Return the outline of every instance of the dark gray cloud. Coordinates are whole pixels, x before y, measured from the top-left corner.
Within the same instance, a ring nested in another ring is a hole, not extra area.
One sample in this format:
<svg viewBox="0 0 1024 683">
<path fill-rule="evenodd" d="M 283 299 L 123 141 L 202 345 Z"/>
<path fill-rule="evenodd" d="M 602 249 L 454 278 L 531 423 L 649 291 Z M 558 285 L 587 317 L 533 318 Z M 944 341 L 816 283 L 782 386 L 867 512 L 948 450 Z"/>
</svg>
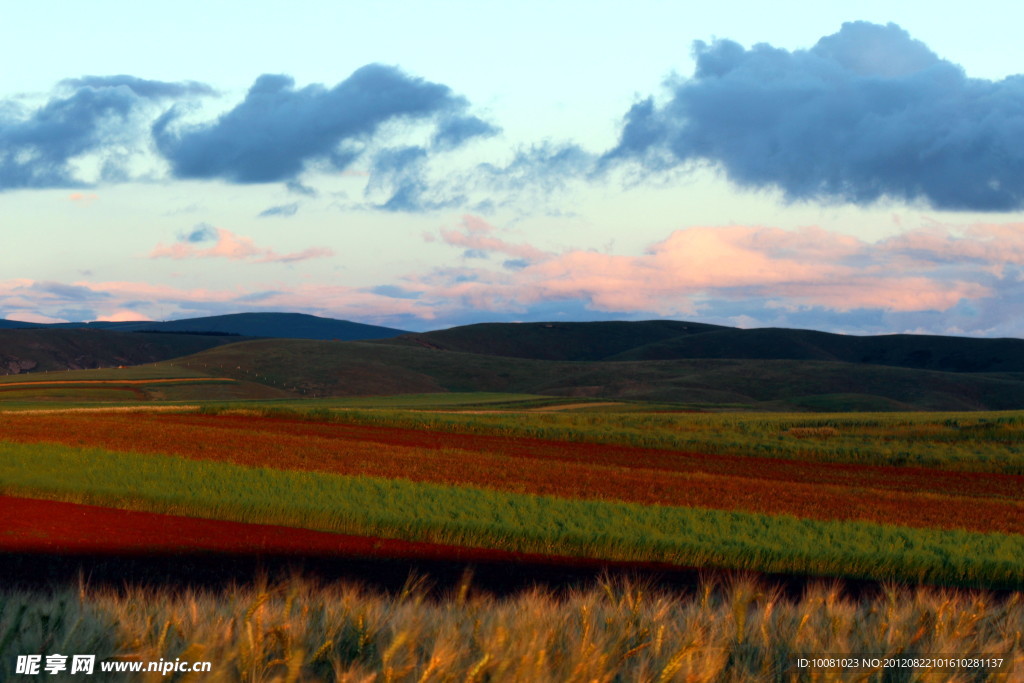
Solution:
<svg viewBox="0 0 1024 683">
<path fill-rule="evenodd" d="M 559 143 L 544 141 L 516 151 L 511 161 L 504 165 L 497 165 L 488 163 L 480 164 L 473 173 L 484 185 L 496 188 L 517 191 L 532 188 L 547 192 L 564 188 L 570 181 L 591 172 L 595 162 L 595 156 L 574 143 Z"/>
<path fill-rule="evenodd" d="M 179 242 L 198 243 L 213 241 L 217 241 L 218 236 L 216 229 L 211 225 L 204 222 L 196 225 L 188 232 L 179 234 L 178 238 Z"/>
<path fill-rule="evenodd" d="M 152 106 L 152 100 L 209 93 L 209 89 L 197 83 L 176 84 L 145 80 L 127 76 L 89 77 L 64 81 L 61 85 L 65 94 L 55 96 L 35 110 L 27 111 L 11 102 L 0 103 L 0 189 L 30 188 L 80 187 L 86 184 L 76 177 L 71 163 L 76 159 L 93 153 L 99 156 L 102 179 L 122 180 L 129 176 L 125 166 L 125 150 L 139 147 L 145 123 L 138 114 Z"/>
<path fill-rule="evenodd" d="M 34 291 L 46 293 L 70 301 L 84 301 L 93 300 L 99 298 L 108 298 L 112 295 L 103 292 L 99 292 L 87 287 L 76 285 L 72 285 L 51 281 L 40 281 L 32 284 L 29 288 Z"/>
<path fill-rule="evenodd" d="M 500 133 L 501 129 L 475 116 L 453 116 L 441 121 L 431 140 L 432 146 L 436 149 L 444 150 L 457 148 L 473 138 L 482 137 L 491 137 Z"/>
<path fill-rule="evenodd" d="M 300 205 L 297 202 L 284 205 L 273 206 L 259 213 L 257 217 L 274 217 L 272 216 L 289 217 L 295 215 Z"/>
<path fill-rule="evenodd" d="M 379 209 L 394 212 L 419 212 L 447 208 L 463 204 L 466 198 L 459 192 L 453 194 L 446 188 L 430 182 L 428 176 L 429 151 L 418 145 L 383 149 L 372 156 L 370 167 L 370 180 L 367 187 L 367 193 L 382 191 L 389 197 L 383 202 L 374 206 Z"/>
<path fill-rule="evenodd" d="M 73 90 L 78 90 L 85 87 L 96 88 L 126 88 L 139 97 L 151 99 L 174 99 L 190 96 L 206 96 L 215 95 L 216 91 L 211 87 L 202 83 L 190 81 L 176 83 L 148 80 L 128 75 L 114 75 L 112 76 L 84 76 L 79 78 L 62 80 L 60 85 Z"/>
<path fill-rule="evenodd" d="M 178 124 L 179 111 L 173 108 L 155 122 L 152 129 L 158 149 L 170 162 L 173 174 L 180 178 L 219 178 L 238 183 L 292 181 L 310 165 L 318 164 L 343 170 L 363 153 L 367 145 L 385 124 L 401 120 L 433 123 L 439 143 L 450 146 L 488 132 L 463 113 L 469 104 L 446 86 L 409 76 L 394 67 L 372 64 L 361 68 L 332 88 L 314 84 L 297 90 L 292 78 L 282 75 L 259 76 L 242 103 L 209 124 L 191 125 Z"/>
<path fill-rule="evenodd" d="M 670 99 L 662 105 L 649 98 L 634 105 L 626 115 L 618 145 L 602 157 L 602 167 L 633 159 L 652 171 L 708 162 L 721 168 L 736 185 L 753 188 L 779 187 L 788 199 L 866 204 L 887 198 L 909 202 L 923 201 L 938 209 L 1007 211 L 1024 208 L 1024 76 L 1014 76 L 998 81 L 968 78 L 959 66 L 942 59 L 898 26 L 853 22 L 808 50 L 788 51 L 760 43 L 749 49 L 727 40 L 695 44 L 696 70 L 692 78 L 670 82 Z"/>
<path fill-rule="evenodd" d="M 417 212 L 469 206 L 475 211 L 487 212 L 511 200 L 489 198 L 470 200 L 472 194 L 514 195 L 521 202 L 525 197 L 541 202 L 553 192 L 565 188 L 569 183 L 592 174 L 597 156 L 572 143 L 559 143 L 546 141 L 515 150 L 510 160 L 503 164 L 481 163 L 467 169 L 446 172 L 442 177 L 430 175 L 430 166 L 437 148 L 433 143 L 430 147 L 414 146 L 386 148 L 371 155 L 367 195 L 385 195 L 387 199 L 371 206 L 388 211 Z M 483 135 L 494 134 L 494 129 L 489 129 Z"/>
<path fill-rule="evenodd" d="M 305 185 L 297 180 L 287 181 L 286 186 L 290 193 L 311 197 L 317 197 L 318 193 L 315 188 Z"/>
</svg>

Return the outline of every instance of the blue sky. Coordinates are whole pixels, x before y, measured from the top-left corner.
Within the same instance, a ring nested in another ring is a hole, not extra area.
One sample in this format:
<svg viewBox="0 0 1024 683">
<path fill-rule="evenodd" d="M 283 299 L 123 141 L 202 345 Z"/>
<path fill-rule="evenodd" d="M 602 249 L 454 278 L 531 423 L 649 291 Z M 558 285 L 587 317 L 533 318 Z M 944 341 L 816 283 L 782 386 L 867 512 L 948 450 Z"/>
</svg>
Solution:
<svg viewBox="0 0 1024 683">
<path fill-rule="evenodd" d="M 1024 49 L 1014 32 L 1022 17 L 1011 3 L 980 2 L 939 13 L 923 2 L 833 3 L 631 3 L 303 2 L 267 7 L 233 2 L 38 4 L 4 6 L 0 15 L 0 55 L 9 66 L 0 84 L 0 317 L 19 320 L 167 319 L 256 310 L 289 310 L 420 330 L 486 320 L 690 319 L 731 325 L 809 327 L 854 333 L 916 332 L 1024 337 L 1024 72 Z"/>
</svg>

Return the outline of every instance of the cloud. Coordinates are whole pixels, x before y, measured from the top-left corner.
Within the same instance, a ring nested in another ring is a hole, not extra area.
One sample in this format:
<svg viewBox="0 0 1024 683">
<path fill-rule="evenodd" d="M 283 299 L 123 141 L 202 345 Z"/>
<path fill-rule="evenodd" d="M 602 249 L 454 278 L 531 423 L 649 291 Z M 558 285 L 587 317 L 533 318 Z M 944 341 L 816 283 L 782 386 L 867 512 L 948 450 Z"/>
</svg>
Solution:
<svg viewBox="0 0 1024 683">
<path fill-rule="evenodd" d="M 653 314 L 661 316 L 696 316 L 719 310 L 726 301 L 735 310 L 733 316 L 760 314 L 766 309 L 793 311 L 810 308 L 847 313 L 871 309 L 892 313 L 948 311 L 964 303 L 1000 297 L 1015 280 L 1010 272 L 995 274 L 991 264 L 1007 262 L 1007 256 L 981 249 L 973 263 L 947 262 L 949 246 L 964 247 L 949 233 L 926 249 L 927 258 L 907 259 L 907 240 L 897 238 L 872 243 L 812 226 L 790 231 L 762 226 L 693 227 L 677 230 L 639 255 L 612 254 L 585 250 L 546 252 L 526 244 L 512 245 L 495 237 L 493 226 L 467 216 L 461 230 L 441 229 L 441 240 L 453 246 L 520 257 L 501 264 L 501 269 L 484 267 L 439 269 L 410 279 L 405 288 L 420 291 L 423 302 L 455 302 L 456 307 L 481 311 L 527 312 L 552 302 L 583 302 L 588 309 L 606 314 Z M 1011 227 L 970 227 L 970 242 L 984 241 Z"/>
<path fill-rule="evenodd" d="M 510 160 L 504 163 L 480 163 L 468 169 L 448 169 L 443 175 L 430 173 L 436 147 L 414 146 L 384 148 L 372 154 L 367 195 L 383 194 L 387 200 L 371 206 L 387 211 L 416 212 L 462 207 L 477 211 L 491 211 L 497 203 L 493 199 L 471 200 L 472 195 L 514 195 L 518 201 L 542 201 L 555 191 L 564 189 L 572 182 L 591 175 L 597 156 L 572 143 L 557 143 L 546 141 L 515 150 Z M 498 198 L 498 204 L 505 205 L 510 200 Z"/>
<path fill-rule="evenodd" d="M 462 251 L 473 250 L 488 258 L 413 273 L 371 287 L 355 288 L 323 284 L 252 283 L 221 290 L 176 287 L 134 282 L 0 280 L 0 312 L 16 320 L 25 312 L 66 319 L 71 308 L 108 316 L 123 310 L 161 318 L 257 310 L 286 310 L 360 320 L 411 329 L 494 320 L 681 318 L 748 326 L 804 327 L 865 334 L 899 331 L 1024 337 L 1024 234 L 1019 223 L 930 225 L 887 239 L 870 241 L 809 226 L 793 230 L 753 225 L 695 226 L 677 229 L 638 253 L 614 253 L 580 249 L 550 251 L 531 244 L 504 239 L 502 229 L 469 214 L 456 225 L 433 232 L 434 242 Z M 221 258 L 245 262 L 290 262 L 323 255 L 321 247 L 282 255 L 224 229 L 215 229 L 216 240 L 158 245 L 151 256 L 169 258 Z"/>
<path fill-rule="evenodd" d="M 1000 224 L 979 223 L 957 228 L 936 227 L 909 231 L 885 241 L 887 248 L 910 259 L 941 264 L 981 264 L 997 271 L 1008 265 L 1024 265 L 1024 223 L 1008 223 Z"/>
<path fill-rule="evenodd" d="M 618 145 L 601 158 L 603 168 L 634 160 L 650 172 L 706 164 L 722 169 L 730 180 L 744 188 L 780 188 L 787 199 L 868 204 L 885 199 L 926 203 L 943 210 L 1009 211 L 1024 208 L 1024 150 L 1019 143 L 1024 136 L 1024 75 L 998 81 L 970 78 L 958 66 L 938 56 L 898 26 L 853 21 L 807 50 L 787 51 L 762 43 L 748 49 L 728 40 L 695 43 L 696 69 L 692 78 L 669 81 L 669 100 L 659 105 L 652 97 L 637 103 L 626 113 Z"/>
<path fill-rule="evenodd" d="M 512 244 L 494 236 L 498 229 L 475 215 L 463 215 L 459 229 L 440 229 L 441 240 L 447 244 L 464 248 L 479 258 L 484 258 L 493 253 L 508 256 L 525 265 L 546 258 L 548 254 L 528 244 Z"/>
<path fill-rule="evenodd" d="M 91 193 L 88 194 L 79 192 L 68 194 L 68 200 L 84 206 L 87 206 L 98 199 L 98 195 Z"/>
<path fill-rule="evenodd" d="M 126 88 L 139 97 L 151 99 L 175 99 L 190 96 L 211 96 L 217 94 L 213 88 L 205 84 L 192 81 L 173 83 L 149 80 L 127 75 L 116 75 L 112 76 L 84 76 L 80 78 L 62 80 L 60 85 L 73 90 L 84 88 Z"/>
<path fill-rule="evenodd" d="M 286 182 L 286 187 L 290 193 L 311 197 L 315 197 L 318 196 L 318 192 L 313 188 L 303 184 L 296 180 Z"/>
<path fill-rule="evenodd" d="M 96 318 L 97 321 L 120 322 L 143 321 L 152 321 L 153 318 L 132 310 L 120 309 L 112 313 L 100 316 Z"/>
<path fill-rule="evenodd" d="M 88 77 L 61 82 L 62 92 L 34 110 L 26 111 L 11 102 L 0 102 L 0 190 L 20 188 L 75 188 L 89 185 L 75 173 L 74 162 L 90 155 L 97 155 L 100 178 L 123 179 L 128 176 L 126 156 L 144 149 L 142 134 L 145 129 L 144 112 L 151 109 L 155 100 L 206 93 L 200 83 L 176 84 L 145 80 L 126 76 L 104 77 Z"/>
<path fill-rule="evenodd" d="M 57 282 L 47 281 L 35 282 L 28 287 L 32 290 L 50 295 L 54 298 L 70 301 L 85 301 L 92 300 L 103 295 L 96 292 L 87 287 L 66 284 Z"/>
<path fill-rule="evenodd" d="M 436 131 L 430 140 L 433 148 L 443 150 L 458 148 L 471 139 L 479 137 L 491 137 L 500 133 L 500 128 L 473 116 L 457 115 L 441 120 Z"/>
<path fill-rule="evenodd" d="M 512 160 L 503 165 L 487 163 L 480 164 L 471 175 L 487 187 L 517 191 L 529 188 L 537 188 L 546 193 L 565 188 L 569 181 L 592 173 L 597 156 L 572 143 L 557 143 L 546 141 L 515 150 Z"/>
<path fill-rule="evenodd" d="M 444 85 L 409 76 L 394 67 L 373 64 L 362 67 L 332 89 L 316 84 L 297 89 L 291 76 L 265 74 L 257 79 L 242 102 L 213 122 L 195 125 L 181 124 L 179 109 L 170 110 L 153 124 L 152 131 L 157 147 L 171 165 L 172 172 L 177 178 L 222 179 L 238 183 L 294 182 L 303 171 L 314 165 L 343 170 L 359 157 L 384 125 L 400 121 L 425 123 L 434 126 L 438 145 L 454 146 L 493 128 L 465 113 L 468 103 Z"/>
<path fill-rule="evenodd" d="M 214 228 L 206 224 L 200 224 L 193 232 L 180 236 L 178 241 L 169 245 L 161 243 L 148 253 L 148 258 L 155 259 L 167 258 L 177 260 L 204 258 L 220 258 L 236 261 L 250 261 L 256 263 L 290 263 L 333 256 L 333 250 L 325 247 L 314 247 L 286 254 L 280 254 L 273 250 L 257 246 L 251 238 L 241 236 L 222 228 Z M 196 247 L 195 244 L 214 241 L 212 246 L 205 248 Z"/>
<path fill-rule="evenodd" d="M 192 230 L 186 233 L 179 234 L 179 242 L 198 243 L 207 242 L 216 240 L 218 236 L 217 229 L 205 222 L 194 226 Z"/>
<path fill-rule="evenodd" d="M 284 205 L 273 206 L 259 213 L 257 217 L 269 217 L 276 216 L 289 217 L 295 215 L 300 205 L 297 202 Z"/>
</svg>

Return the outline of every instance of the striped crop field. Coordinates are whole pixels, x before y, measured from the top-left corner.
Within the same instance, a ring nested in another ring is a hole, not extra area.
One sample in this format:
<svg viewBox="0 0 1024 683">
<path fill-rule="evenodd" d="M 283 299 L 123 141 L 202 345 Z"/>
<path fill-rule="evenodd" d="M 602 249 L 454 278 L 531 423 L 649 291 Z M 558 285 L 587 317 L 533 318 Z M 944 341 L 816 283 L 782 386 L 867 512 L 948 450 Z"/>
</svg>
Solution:
<svg viewBox="0 0 1024 683">
<path fill-rule="evenodd" d="M 752 458 L 618 446 L 477 435 L 248 416 L 148 413 L 8 415 L 0 419 L 4 440 L 24 443 L 45 442 L 98 447 L 117 451 L 176 455 L 188 458 L 286 470 L 303 470 L 474 486 L 524 493 L 651 504 L 736 510 L 830 520 L 861 520 L 912 526 L 1024 534 L 1024 476 Z"/>
<path fill-rule="evenodd" d="M 697 451 L 432 429 L 428 425 L 386 426 L 345 422 L 343 416 L 322 419 L 211 412 L 0 414 L 0 493 L 180 514 L 508 550 L 814 574 L 925 581 L 957 585 L 1018 587 L 1024 583 L 1024 476 L 991 468 L 955 468 L 848 462 Z M 806 442 L 826 432 L 793 432 L 802 427 L 788 425 L 792 437 Z M 985 443 L 984 429 L 973 434 L 983 450 L 1001 445 Z"/>
</svg>

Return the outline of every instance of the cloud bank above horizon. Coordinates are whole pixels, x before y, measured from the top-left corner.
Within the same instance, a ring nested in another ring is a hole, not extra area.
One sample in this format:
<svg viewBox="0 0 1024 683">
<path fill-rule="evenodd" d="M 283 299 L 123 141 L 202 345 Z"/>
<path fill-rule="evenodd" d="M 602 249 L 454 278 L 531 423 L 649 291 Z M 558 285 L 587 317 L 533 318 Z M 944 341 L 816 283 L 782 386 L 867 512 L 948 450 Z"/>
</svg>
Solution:
<svg viewBox="0 0 1024 683">
<path fill-rule="evenodd" d="M 222 206 L 196 201 L 180 211 L 200 213 L 187 221 L 161 213 L 159 229 L 132 217 L 131 240 L 106 240 L 118 254 L 98 277 L 90 264 L 71 276 L 8 266 L 0 283 L 0 316 L 27 321 L 158 315 L 181 317 L 248 310 L 292 310 L 416 329 L 492 319 L 691 317 L 728 324 L 801 326 L 867 332 L 908 330 L 1024 336 L 1024 223 L 1010 215 L 1024 207 L 1024 76 L 976 78 L 896 24 L 849 22 L 803 49 L 721 40 L 693 42 L 693 74 L 667 77 L 660 92 L 636 94 L 633 104 L 613 112 L 611 144 L 581 138 L 514 138 L 495 102 L 476 102 L 451 86 L 397 66 L 370 62 L 333 84 L 298 84 L 292 75 L 263 73 L 234 102 L 223 87 L 196 80 L 151 80 L 128 74 L 67 77 L 47 94 L 0 100 L 0 196 L 13 204 L 60 189 L 83 217 L 104 207 L 103 192 L 129 186 L 146 191 L 224 197 Z M 836 228 L 822 219 L 784 226 L 732 219 L 726 199 L 715 222 L 687 218 L 697 187 L 715 180 L 737 197 L 763 197 L 781 207 L 826 207 L 831 211 L 918 211 L 914 224 Z M 618 233 L 639 235 L 624 247 L 594 247 L 602 218 L 586 203 L 594 196 L 615 197 L 621 204 Z M 410 221 L 375 243 L 358 224 L 376 215 Z M 408 264 L 377 281 L 346 272 L 376 259 Z M 651 212 L 676 214 L 654 233 L 644 225 Z M 636 198 L 653 188 L 662 194 L 653 211 Z M 243 219 L 222 207 L 238 203 Z"/>
</svg>

